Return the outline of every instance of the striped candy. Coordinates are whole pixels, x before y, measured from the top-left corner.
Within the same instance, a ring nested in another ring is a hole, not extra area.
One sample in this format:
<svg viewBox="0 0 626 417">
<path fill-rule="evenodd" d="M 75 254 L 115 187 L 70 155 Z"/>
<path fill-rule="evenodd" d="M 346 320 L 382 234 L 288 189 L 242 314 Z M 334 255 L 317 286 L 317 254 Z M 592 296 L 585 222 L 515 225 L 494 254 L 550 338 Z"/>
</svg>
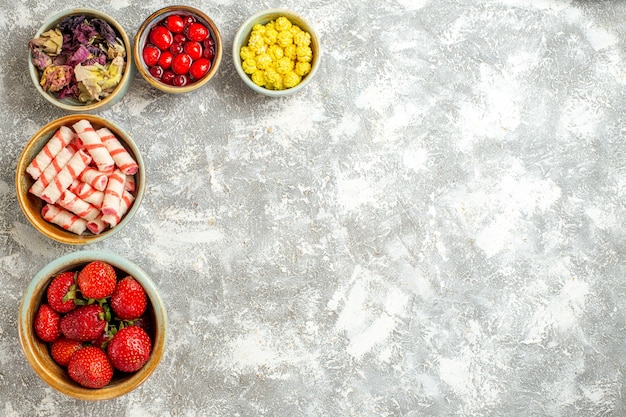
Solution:
<svg viewBox="0 0 626 417">
<path fill-rule="evenodd" d="M 54 204 L 60 197 L 64 190 L 66 190 L 72 183 L 88 165 L 91 161 L 91 157 L 82 150 L 78 150 L 70 159 L 62 169 L 54 178 L 50 184 L 45 188 L 40 197 L 49 204 Z"/>
<path fill-rule="evenodd" d="M 58 205 L 63 208 L 88 221 L 92 221 L 99 216 L 100 212 L 96 207 L 85 201 L 81 199 L 75 194 L 69 190 L 65 190 L 58 201 Z"/>
<path fill-rule="evenodd" d="M 44 171 L 60 151 L 68 145 L 75 136 L 75 133 L 68 127 L 62 126 L 48 141 L 41 150 L 29 164 L 26 169 L 26 172 L 30 174 L 33 179 L 36 180 L 42 175 Z"/>
<path fill-rule="evenodd" d="M 68 231 L 81 235 L 87 229 L 87 221 L 74 214 L 73 214 L 66 210 L 51 204 L 46 204 L 42 209 L 41 214 L 45 220 L 57 225 Z"/>
<path fill-rule="evenodd" d="M 109 180 L 105 191 L 104 192 L 104 198 L 101 210 L 104 215 L 113 215 L 119 212 L 120 203 L 124 190 L 124 185 L 126 176 L 120 169 L 116 169 L 113 174 L 109 175 Z"/>
<path fill-rule="evenodd" d="M 73 127 L 84 147 L 93 159 L 99 170 L 107 174 L 113 172 L 115 169 L 115 162 L 104 144 L 89 121 L 85 119 L 82 119 L 74 124 Z"/>
<path fill-rule="evenodd" d="M 108 183 L 108 175 L 96 169 L 90 168 L 88 167 L 83 171 L 79 177 L 80 180 L 90 185 L 94 188 L 99 191 L 104 191 Z"/>
<path fill-rule="evenodd" d="M 134 175 L 138 170 L 138 164 L 124 147 L 118 139 L 107 127 L 96 130 L 96 132 L 99 136 L 118 167 L 125 175 Z"/>
<path fill-rule="evenodd" d="M 120 201 L 119 211 L 114 214 L 107 214 L 102 216 L 102 220 L 107 223 L 111 227 L 116 226 L 121 220 L 121 219 L 126 213 L 134 201 L 135 197 L 128 191 L 124 191 L 122 197 Z"/>
<path fill-rule="evenodd" d="M 75 149 L 69 144 L 68 147 L 64 148 L 58 153 L 54 159 L 46 168 L 43 173 L 33 184 L 30 188 L 29 192 L 40 198 L 44 190 L 67 163 L 75 153 Z"/>
</svg>

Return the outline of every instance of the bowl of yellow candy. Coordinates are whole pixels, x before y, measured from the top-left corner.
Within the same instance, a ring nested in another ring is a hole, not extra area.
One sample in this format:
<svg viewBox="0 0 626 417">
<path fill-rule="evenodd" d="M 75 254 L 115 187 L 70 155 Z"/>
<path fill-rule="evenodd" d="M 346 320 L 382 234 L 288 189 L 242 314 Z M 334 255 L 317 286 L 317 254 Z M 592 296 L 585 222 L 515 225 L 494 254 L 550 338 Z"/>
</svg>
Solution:
<svg viewBox="0 0 626 417">
<path fill-rule="evenodd" d="M 298 92 L 309 84 L 319 68 L 321 56 L 321 50 L 319 36 L 311 24 L 304 18 L 295 12 L 284 9 L 274 8 L 258 12 L 247 19 L 238 30 L 233 41 L 233 57 L 235 68 L 245 84 L 258 93 L 273 97 L 278 97 Z"/>
</svg>

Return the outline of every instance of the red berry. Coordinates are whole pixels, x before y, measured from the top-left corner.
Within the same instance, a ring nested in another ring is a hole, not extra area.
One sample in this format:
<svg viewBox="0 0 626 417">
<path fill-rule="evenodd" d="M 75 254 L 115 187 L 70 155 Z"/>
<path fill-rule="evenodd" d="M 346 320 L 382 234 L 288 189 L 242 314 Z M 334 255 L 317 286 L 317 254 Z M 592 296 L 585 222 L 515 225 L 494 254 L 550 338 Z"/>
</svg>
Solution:
<svg viewBox="0 0 626 417">
<path fill-rule="evenodd" d="M 172 69 L 175 73 L 180 75 L 187 74 L 191 65 L 192 61 L 191 57 L 187 53 L 183 53 L 174 56 L 172 63 Z"/>
<path fill-rule="evenodd" d="M 110 302 L 111 308 L 117 317 L 122 320 L 132 320 L 137 319 L 142 316 L 146 309 L 147 303 L 147 297 L 144 288 L 136 279 L 131 276 L 127 276 L 118 282 L 116 289 L 112 295 Z"/>
<path fill-rule="evenodd" d="M 174 43 L 170 46 L 169 51 L 175 56 L 184 52 L 184 48 L 182 43 Z"/>
<path fill-rule="evenodd" d="M 102 307 L 96 304 L 79 306 L 59 319 L 60 329 L 63 335 L 70 339 L 81 341 L 93 341 L 99 338 L 105 330 L 107 323 L 104 311 Z"/>
<path fill-rule="evenodd" d="M 209 37 L 203 41 L 203 47 L 205 48 L 214 47 L 215 43 L 214 39 L 211 37 Z"/>
<path fill-rule="evenodd" d="M 60 327 L 60 315 L 47 304 L 42 304 L 37 311 L 35 315 L 34 322 L 35 332 L 40 339 L 45 342 L 52 342 L 59 338 L 61 334 Z"/>
<path fill-rule="evenodd" d="M 179 33 L 183 31 L 185 26 L 183 19 L 178 15 L 170 15 L 165 19 L 164 24 L 172 33 Z"/>
<path fill-rule="evenodd" d="M 162 77 L 163 73 L 163 69 L 162 67 L 157 65 L 157 66 L 150 67 L 149 71 L 151 75 L 155 78 L 159 79 Z"/>
<path fill-rule="evenodd" d="M 170 69 L 173 58 L 173 54 L 171 51 L 167 50 L 168 51 L 163 51 L 160 56 L 157 64 L 163 68 L 164 69 Z"/>
<path fill-rule="evenodd" d="M 200 43 L 196 41 L 191 41 L 184 44 L 184 52 L 188 54 L 191 58 L 193 60 L 200 59 L 198 58 L 202 57 L 203 49 L 201 43 Z"/>
<path fill-rule="evenodd" d="M 206 58 L 202 58 L 193 62 L 190 68 L 189 73 L 193 79 L 198 80 L 205 76 L 209 70 L 211 66 L 211 62 Z"/>
<path fill-rule="evenodd" d="M 184 44 L 188 40 L 186 36 L 183 34 L 181 33 L 177 33 L 179 34 L 174 35 L 173 43 L 180 44 Z"/>
<path fill-rule="evenodd" d="M 197 22 L 190 24 L 186 32 L 188 39 L 195 41 L 202 41 L 206 39 L 209 35 L 209 30 L 204 24 Z"/>
<path fill-rule="evenodd" d="M 84 387 L 93 388 L 101 388 L 105 386 L 111 381 L 114 371 L 113 367 L 107 355 L 102 349 L 92 346 L 88 346 L 77 351 L 71 358 L 68 364 L 68 373 L 71 379 Z"/>
<path fill-rule="evenodd" d="M 115 288 L 117 280 L 116 274 L 114 269 L 110 264 L 100 261 L 92 261 L 83 268 L 78 274 L 77 282 L 82 295 L 86 298 L 100 299 L 110 296 L 113 292 Z"/>
<path fill-rule="evenodd" d="M 173 81 L 176 76 L 172 71 L 168 70 L 165 70 L 161 79 L 162 82 L 169 85 L 173 85 Z"/>
<path fill-rule="evenodd" d="M 188 76 L 183 74 L 179 75 L 175 75 L 172 81 L 172 85 L 179 87 L 182 87 L 187 85 L 190 81 Z"/>
<path fill-rule="evenodd" d="M 192 15 L 187 15 L 183 17 L 183 22 L 184 20 L 185 27 L 187 27 L 196 22 L 196 18 Z"/>
<path fill-rule="evenodd" d="M 47 290 L 47 300 L 50 307 L 59 313 L 67 313 L 75 308 L 74 300 L 76 296 L 76 287 L 75 272 L 69 271 L 61 273 L 53 278 Z"/>
<path fill-rule="evenodd" d="M 162 51 L 154 45 L 150 44 L 143 49 L 143 53 L 142 55 L 144 62 L 147 66 L 154 66 L 157 62 Z"/>
<path fill-rule="evenodd" d="M 123 372 L 134 372 L 141 368 L 149 359 L 152 347 L 152 343 L 149 336 L 142 328 L 135 326 L 130 326 L 121 329 L 115 334 L 109 343 L 107 349 L 107 353 L 114 367 Z"/>
<path fill-rule="evenodd" d="M 82 342 L 63 337 L 53 342 L 51 348 L 51 355 L 54 361 L 61 366 L 66 367 L 74 353 L 81 349 L 83 346 Z"/>
<path fill-rule="evenodd" d="M 163 51 L 169 48 L 173 41 L 173 36 L 171 32 L 164 26 L 159 25 L 152 28 L 149 34 L 149 41 Z"/>
<path fill-rule="evenodd" d="M 214 46 L 208 46 L 210 47 L 206 47 L 203 51 L 203 57 L 208 58 L 206 59 L 212 60 L 215 54 L 215 50 Z"/>
</svg>

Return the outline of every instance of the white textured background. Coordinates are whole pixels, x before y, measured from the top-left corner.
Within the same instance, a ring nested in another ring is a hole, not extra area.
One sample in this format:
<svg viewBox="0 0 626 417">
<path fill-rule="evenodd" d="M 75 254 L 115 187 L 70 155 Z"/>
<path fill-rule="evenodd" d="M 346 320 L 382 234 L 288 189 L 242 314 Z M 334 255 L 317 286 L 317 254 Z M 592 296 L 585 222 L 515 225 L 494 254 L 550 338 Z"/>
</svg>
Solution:
<svg viewBox="0 0 626 417">
<path fill-rule="evenodd" d="M 28 367 L 18 343 L 16 325 L 19 300 L 31 277 L 52 258 L 80 249 L 53 243 L 35 232 L 19 209 L 14 188 L 15 163 L 25 143 L 43 124 L 63 115 L 37 96 L 26 71 L 27 43 L 49 14 L 80 3 L 0 0 L 0 132 L 0 416 L 80 416 L 170 417 L 239 416 L 626 416 L 626 287 L 624 259 L 626 94 L 626 1 L 501 0 L 497 1 L 427 0 L 188 1 L 214 18 L 223 35 L 225 52 L 219 73 L 204 89 L 185 97 L 172 97 L 151 89 L 138 75 L 124 101 L 101 115 L 115 120 L 134 137 L 147 164 L 147 196 L 133 221 L 110 240 L 88 247 L 122 254 L 146 270 L 161 290 L 171 321 L 166 356 L 154 375 L 131 395 L 98 404 L 72 400 L 48 388 Z M 320 30 L 324 52 L 323 64 L 314 83 L 302 93 L 286 99 L 268 99 L 248 91 L 235 73 L 231 59 L 232 37 L 245 18 L 259 10 L 279 5 L 302 12 Z M 167 2 L 105 1 L 90 5 L 113 15 L 133 37 L 142 20 Z"/>
</svg>

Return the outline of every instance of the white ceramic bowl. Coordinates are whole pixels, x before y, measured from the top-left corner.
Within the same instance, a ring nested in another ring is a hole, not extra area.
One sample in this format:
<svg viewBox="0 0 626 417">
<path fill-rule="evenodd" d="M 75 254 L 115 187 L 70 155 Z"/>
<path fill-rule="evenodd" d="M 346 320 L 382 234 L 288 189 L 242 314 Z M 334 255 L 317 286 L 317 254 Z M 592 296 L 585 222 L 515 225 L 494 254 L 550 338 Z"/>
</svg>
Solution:
<svg viewBox="0 0 626 417">
<path fill-rule="evenodd" d="M 254 91 L 261 94 L 272 97 L 279 97 L 297 93 L 309 85 L 314 78 L 320 65 L 322 53 L 319 36 L 312 24 L 301 15 L 287 9 L 273 8 L 258 12 L 248 18 L 239 28 L 234 37 L 232 53 L 235 68 L 240 77 L 246 85 Z M 282 16 L 286 17 L 293 25 L 296 25 L 311 35 L 311 42 L 310 47 L 312 51 L 311 69 L 309 73 L 303 77 L 299 84 L 293 87 L 280 90 L 269 89 L 258 85 L 253 82 L 250 76 L 244 71 L 240 54 L 241 48 L 247 44 L 253 27 L 258 24 L 264 25 L 271 21 L 275 20 Z"/>
<path fill-rule="evenodd" d="M 74 98 L 67 98 L 59 99 L 55 94 L 44 90 L 40 84 L 41 72 L 32 62 L 33 55 L 30 48 L 28 54 L 28 63 L 29 73 L 35 88 L 40 95 L 50 103 L 59 108 L 68 112 L 75 113 L 93 113 L 107 109 L 119 102 L 127 92 L 134 76 L 134 69 L 132 57 L 132 46 L 130 40 L 122 26 L 114 19 L 110 16 L 100 11 L 89 8 L 72 8 L 53 15 L 45 21 L 33 37 L 34 38 L 40 37 L 42 33 L 55 28 L 62 20 L 68 16 L 83 15 L 89 18 L 97 18 L 105 20 L 116 32 L 118 36 L 122 41 L 126 50 L 126 55 L 124 71 L 121 79 L 114 91 L 109 95 L 101 100 L 88 103 L 84 103 Z"/>
</svg>

